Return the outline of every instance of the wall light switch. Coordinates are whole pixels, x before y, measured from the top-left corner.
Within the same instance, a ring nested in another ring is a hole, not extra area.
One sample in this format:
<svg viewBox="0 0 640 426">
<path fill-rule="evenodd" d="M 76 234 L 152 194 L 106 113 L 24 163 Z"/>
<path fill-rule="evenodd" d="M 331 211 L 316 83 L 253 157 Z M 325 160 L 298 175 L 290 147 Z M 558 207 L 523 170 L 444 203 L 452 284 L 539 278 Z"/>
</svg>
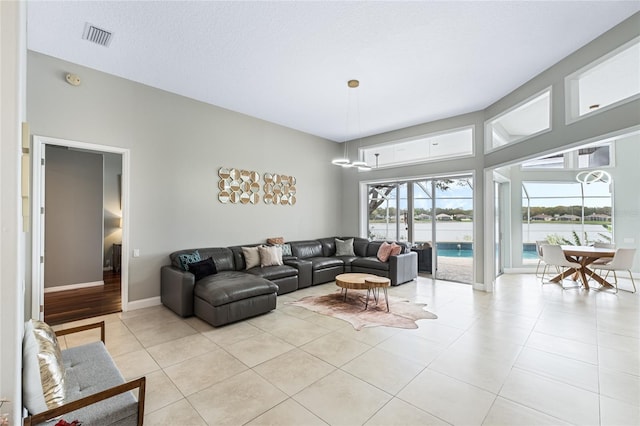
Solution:
<svg viewBox="0 0 640 426">
<path fill-rule="evenodd" d="M 140 256 L 140 250 L 138 249 L 134 249 L 133 252 L 133 257 L 136 258 Z"/>
<path fill-rule="evenodd" d="M 633 238 L 624 238 L 624 243 L 628 243 L 632 244 L 635 243 L 635 239 Z"/>
</svg>

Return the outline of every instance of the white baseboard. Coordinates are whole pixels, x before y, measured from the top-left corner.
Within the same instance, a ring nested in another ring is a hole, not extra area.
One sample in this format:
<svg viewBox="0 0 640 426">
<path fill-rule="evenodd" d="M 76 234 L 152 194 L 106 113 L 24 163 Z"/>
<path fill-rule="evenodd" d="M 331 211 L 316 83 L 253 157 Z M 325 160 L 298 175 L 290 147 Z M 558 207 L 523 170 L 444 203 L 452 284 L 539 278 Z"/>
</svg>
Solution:
<svg viewBox="0 0 640 426">
<path fill-rule="evenodd" d="M 160 296 L 159 296 L 133 301 L 128 301 L 126 309 L 128 311 L 146 308 L 161 305 L 161 300 Z"/>
<path fill-rule="evenodd" d="M 104 285 L 104 281 L 95 281 L 97 282 L 81 283 L 61 286 L 49 287 L 44 288 L 44 293 L 48 293 L 61 291 L 92 287 Z"/>
<path fill-rule="evenodd" d="M 486 291 L 486 287 L 484 283 L 472 283 L 473 290 Z"/>
<path fill-rule="evenodd" d="M 504 268 L 504 273 L 507 274 L 512 274 L 535 273 L 536 269 L 535 268 L 525 267 L 519 267 L 517 268 Z M 540 268 L 540 273 L 542 269 L 543 268 Z"/>
</svg>

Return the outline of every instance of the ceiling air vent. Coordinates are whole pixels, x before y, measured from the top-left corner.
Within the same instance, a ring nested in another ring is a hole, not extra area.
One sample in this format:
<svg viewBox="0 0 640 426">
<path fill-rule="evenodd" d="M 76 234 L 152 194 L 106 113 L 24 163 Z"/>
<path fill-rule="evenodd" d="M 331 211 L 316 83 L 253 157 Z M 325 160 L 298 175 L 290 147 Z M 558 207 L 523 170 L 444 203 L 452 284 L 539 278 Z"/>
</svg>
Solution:
<svg viewBox="0 0 640 426">
<path fill-rule="evenodd" d="M 85 26 L 83 36 L 82 38 L 84 39 L 102 46 L 108 47 L 111 41 L 112 37 L 112 33 L 88 23 L 86 23 Z"/>
</svg>

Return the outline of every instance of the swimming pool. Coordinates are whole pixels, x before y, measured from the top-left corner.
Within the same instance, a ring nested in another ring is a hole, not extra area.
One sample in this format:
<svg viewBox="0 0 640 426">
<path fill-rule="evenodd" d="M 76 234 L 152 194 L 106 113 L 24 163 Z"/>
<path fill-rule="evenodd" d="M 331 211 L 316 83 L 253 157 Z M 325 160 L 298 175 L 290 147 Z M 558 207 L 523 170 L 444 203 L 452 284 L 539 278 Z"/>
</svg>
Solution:
<svg viewBox="0 0 640 426">
<path fill-rule="evenodd" d="M 438 256 L 447 257 L 469 258 L 473 258 L 473 250 L 467 249 L 444 249 L 438 248 L 437 252 Z M 537 259 L 538 257 L 535 251 L 523 251 L 523 259 Z"/>
</svg>

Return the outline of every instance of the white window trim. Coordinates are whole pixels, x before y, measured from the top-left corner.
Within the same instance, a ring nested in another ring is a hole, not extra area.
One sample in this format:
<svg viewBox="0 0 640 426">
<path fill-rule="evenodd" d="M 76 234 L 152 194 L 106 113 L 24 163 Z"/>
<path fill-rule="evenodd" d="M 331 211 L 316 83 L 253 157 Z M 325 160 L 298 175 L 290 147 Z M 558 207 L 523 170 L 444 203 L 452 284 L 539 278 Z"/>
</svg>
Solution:
<svg viewBox="0 0 640 426">
<path fill-rule="evenodd" d="M 471 150 L 471 154 L 466 154 L 454 155 L 446 157 L 442 157 L 431 159 L 426 159 L 378 166 L 372 165 L 373 169 L 384 169 L 404 167 L 413 165 L 437 162 L 465 158 L 470 158 L 475 156 L 476 126 L 472 124 L 454 128 L 452 128 L 441 131 L 414 136 L 373 145 L 365 146 L 358 148 L 358 158 L 362 158 L 363 151 L 380 147 L 386 147 L 397 144 L 444 135 L 470 129 L 472 133 Z"/>
<path fill-rule="evenodd" d="M 564 81 L 565 91 L 565 124 L 568 125 L 612 109 L 635 100 L 640 99 L 640 93 L 628 97 L 606 106 L 596 109 L 579 116 L 579 103 L 577 81 L 577 77 L 590 69 L 599 65 L 633 45 L 640 42 L 640 36 L 638 36 L 606 54 L 579 69 L 565 77 Z"/>
<path fill-rule="evenodd" d="M 582 145 L 578 148 L 576 148 L 562 152 L 564 159 L 564 168 L 525 167 L 523 165 L 524 163 L 520 165 L 520 170 L 525 171 L 537 171 L 535 172 L 544 171 L 552 172 L 565 171 L 576 171 L 614 168 L 616 163 L 615 159 L 616 143 L 617 138 L 610 138 L 593 144 L 599 146 L 609 142 L 609 164 L 605 166 L 584 167 L 584 168 L 577 167 L 578 157 L 578 149 L 590 147 L 592 144 Z M 568 158 L 566 154 L 572 154 L 572 158 Z"/>
<path fill-rule="evenodd" d="M 552 86 L 550 86 L 530 96 L 513 106 L 499 114 L 484 121 L 484 131 L 485 135 L 484 142 L 485 149 L 484 150 L 485 154 L 497 151 L 517 144 L 553 130 L 553 91 Z M 549 127 L 538 132 L 520 138 L 506 144 L 494 147 L 493 144 L 493 139 L 490 130 L 489 130 L 491 123 L 539 97 L 548 92 L 549 94 Z"/>
</svg>

